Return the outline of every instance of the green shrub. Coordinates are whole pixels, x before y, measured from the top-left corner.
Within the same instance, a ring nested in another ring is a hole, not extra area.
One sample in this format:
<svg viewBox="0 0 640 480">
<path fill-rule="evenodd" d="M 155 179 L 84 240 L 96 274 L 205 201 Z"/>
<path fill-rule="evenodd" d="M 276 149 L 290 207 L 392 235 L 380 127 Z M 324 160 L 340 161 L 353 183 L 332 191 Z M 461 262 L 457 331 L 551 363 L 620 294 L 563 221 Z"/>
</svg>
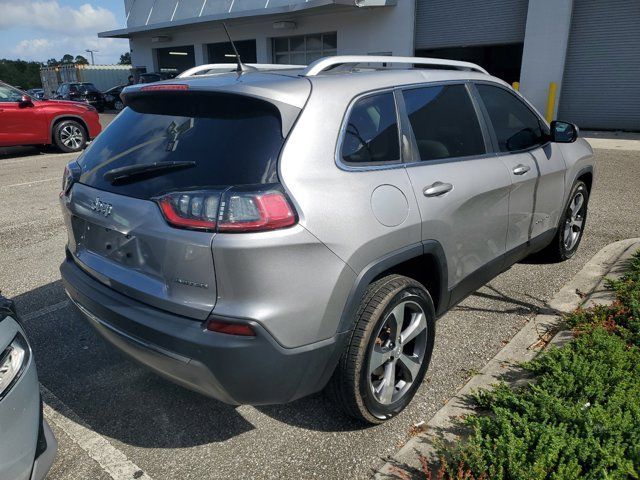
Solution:
<svg viewBox="0 0 640 480">
<path fill-rule="evenodd" d="M 621 279 L 608 282 L 608 286 L 616 293 L 616 300 L 613 305 L 576 310 L 566 321 L 575 330 L 576 338 L 562 348 L 552 348 L 522 367 L 534 375 L 534 382 L 516 390 L 502 383 L 491 391 L 484 390 L 475 394 L 474 400 L 480 410 L 479 414 L 467 418 L 465 422 L 470 428 L 470 436 L 458 444 L 441 449 L 443 465 L 437 476 L 444 479 L 479 478 L 518 480 L 621 479 L 640 478 L 640 251 L 630 261 L 628 272 Z"/>
</svg>

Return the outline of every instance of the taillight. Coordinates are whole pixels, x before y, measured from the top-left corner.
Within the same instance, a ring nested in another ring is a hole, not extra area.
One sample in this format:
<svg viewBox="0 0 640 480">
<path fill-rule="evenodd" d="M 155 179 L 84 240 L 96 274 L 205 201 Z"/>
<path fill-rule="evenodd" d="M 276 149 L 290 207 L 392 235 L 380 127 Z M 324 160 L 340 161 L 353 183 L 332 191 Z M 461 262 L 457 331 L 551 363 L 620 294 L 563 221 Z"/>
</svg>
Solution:
<svg viewBox="0 0 640 480">
<path fill-rule="evenodd" d="M 59 196 L 67 195 L 74 183 L 78 181 L 81 175 L 82 171 L 80 166 L 77 161 L 73 161 L 68 164 L 65 167 L 62 180 L 62 190 Z"/>
<path fill-rule="evenodd" d="M 66 193 L 68 186 L 69 181 L 70 183 L 70 172 L 68 166 L 65 166 L 62 179 L 61 194 L 61 195 Z"/>
<path fill-rule="evenodd" d="M 171 193 L 157 199 L 158 203 L 163 214 L 168 223 L 176 227 L 200 230 L 224 232 L 254 232 L 271 230 L 293 226 L 296 222 L 296 214 L 284 193 L 277 189 L 257 190 L 248 190 L 231 188 L 224 191 L 192 191 Z"/>
<path fill-rule="evenodd" d="M 220 200 L 222 192 L 208 191 L 195 191 L 193 192 L 170 193 L 158 199 L 158 203 L 163 214 L 168 223 L 177 227 L 192 229 L 212 231 L 216 229 Z"/>
<path fill-rule="evenodd" d="M 225 193 L 221 207 L 221 213 L 219 217 L 218 231 L 225 232 L 239 232 L 272 230 L 287 227 L 296 223 L 295 214 L 289 202 L 282 192 L 275 190 L 263 192 L 237 192 L 232 190 Z"/>
</svg>

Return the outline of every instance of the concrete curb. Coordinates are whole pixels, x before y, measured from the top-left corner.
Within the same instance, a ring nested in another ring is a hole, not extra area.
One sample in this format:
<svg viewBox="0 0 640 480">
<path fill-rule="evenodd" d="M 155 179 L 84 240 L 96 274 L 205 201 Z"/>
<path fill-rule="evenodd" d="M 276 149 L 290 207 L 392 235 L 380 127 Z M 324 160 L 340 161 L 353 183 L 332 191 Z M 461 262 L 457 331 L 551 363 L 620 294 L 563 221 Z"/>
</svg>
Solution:
<svg viewBox="0 0 640 480">
<path fill-rule="evenodd" d="M 474 412 L 465 399 L 471 393 L 481 388 L 487 388 L 501 380 L 511 381 L 515 384 L 523 379 L 517 365 L 535 358 L 538 353 L 551 344 L 559 346 L 571 338 L 571 331 L 558 332 L 562 324 L 562 315 L 570 312 L 581 306 L 587 307 L 596 304 L 612 303 L 613 298 L 612 293 L 606 290 L 605 278 L 617 278 L 623 273 L 626 263 L 634 252 L 640 248 L 640 238 L 634 238 L 613 243 L 600 250 L 583 268 L 579 273 L 560 290 L 548 304 L 548 307 L 522 328 L 501 351 L 427 422 L 423 433 L 412 438 L 373 476 L 377 480 L 398 478 L 393 471 L 399 468 L 407 472 L 410 476 L 416 472 L 421 472 L 420 456 L 427 458 L 432 465 L 437 459 L 434 440 L 455 440 L 457 428 L 453 422 L 457 419 Z"/>
</svg>

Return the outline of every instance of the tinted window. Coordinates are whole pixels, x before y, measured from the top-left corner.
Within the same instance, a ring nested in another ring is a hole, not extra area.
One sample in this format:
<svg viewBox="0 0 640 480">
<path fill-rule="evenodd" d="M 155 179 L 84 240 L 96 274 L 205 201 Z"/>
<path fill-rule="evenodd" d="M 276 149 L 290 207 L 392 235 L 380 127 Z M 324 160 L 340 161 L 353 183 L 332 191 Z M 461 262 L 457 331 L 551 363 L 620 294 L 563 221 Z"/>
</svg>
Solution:
<svg viewBox="0 0 640 480">
<path fill-rule="evenodd" d="M 512 94 L 501 88 L 482 84 L 477 85 L 480 96 L 486 107 L 497 138 L 500 151 L 505 152 L 523 150 L 544 143 L 546 139 L 545 130 L 540 120 L 522 101 Z"/>
<path fill-rule="evenodd" d="M 277 183 L 277 161 L 283 142 L 279 112 L 273 105 L 264 101 L 233 95 L 160 95 L 148 94 L 130 102 L 137 111 L 127 108 L 119 114 L 104 132 L 95 139 L 78 161 L 83 171 L 79 182 L 107 191 L 140 198 L 149 198 L 170 191 L 239 185 Z M 172 161 L 195 161 L 197 166 L 186 169 L 166 171 L 127 183 L 112 185 L 103 175 L 113 169 L 133 165 Z"/>
<path fill-rule="evenodd" d="M 465 87 L 461 85 L 443 85 L 407 90 L 403 92 L 407 112 L 417 144 L 421 161 L 476 155 L 486 153 L 482 131 L 474 107 Z"/>
<path fill-rule="evenodd" d="M 98 89 L 91 83 L 83 83 L 78 85 L 78 89 L 83 93 L 92 92 L 98 92 Z"/>
<path fill-rule="evenodd" d="M 342 147 L 342 157 L 345 162 L 354 163 L 378 163 L 399 161 L 400 157 L 398 129 L 394 95 L 390 92 L 370 96 L 359 100 L 351 111 L 345 131 L 344 140 Z"/>
</svg>

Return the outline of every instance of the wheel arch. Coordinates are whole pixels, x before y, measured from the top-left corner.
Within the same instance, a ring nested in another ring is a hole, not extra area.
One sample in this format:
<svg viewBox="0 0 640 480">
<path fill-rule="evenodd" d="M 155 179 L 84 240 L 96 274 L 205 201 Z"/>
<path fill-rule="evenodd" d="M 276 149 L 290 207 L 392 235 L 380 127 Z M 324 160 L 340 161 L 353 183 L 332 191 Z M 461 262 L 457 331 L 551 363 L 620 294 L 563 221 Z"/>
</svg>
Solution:
<svg viewBox="0 0 640 480">
<path fill-rule="evenodd" d="M 347 301 L 340 320 L 338 332 L 350 331 L 353 327 L 357 310 L 368 286 L 377 279 L 390 274 L 400 274 L 413 279 L 425 286 L 433 300 L 437 317 L 441 316 L 447 309 L 449 296 L 448 287 L 447 262 L 442 246 L 436 240 L 427 240 L 395 251 L 373 261 L 360 272 L 348 296 Z"/>
<path fill-rule="evenodd" d="M 574 176 L 573 180 L 569 185 L 566 191 L 566 198 L 564 199 L 563 210 L 561 211 L 563 212 L 567 209 L 571 200 L 571 192 L 573 188 L 578 181 L 584 181 L 587 186 L 588 193 L 591 194 L 593 184 L 594 176 L 594 170 L 592 165 L 588 165 L 579 170 Z M 562 219 L 562 212 L 561 214 L 558 219 L 558 224 L 556 225 L 556 229 L 560 229 Z"/>
<path fill-rule="evenodd" d="M 89 129 L 86 123 L 82 117 L 77 115 L 71 114 L 62 114 L 57 116 L 56 116 L 50 121 L 49 132 L 49 139 L 52 144 L 56 143 L 55 142 L 53 137 L 56 125 L 63 121 L 68 120 L 73 120 L 78 122 L 83 128 L 85 132 L 88 141 L 90 137 Z"/>
<path fill-rule="evenodd" d="M 589 193 L 591 193 L 593 182 L 593 166 L 587 166 L 579 171 L 576 176 L 572 185 L 573 185 L 578 181 L 584 181 L 587 186 Z"/>
</svg>

